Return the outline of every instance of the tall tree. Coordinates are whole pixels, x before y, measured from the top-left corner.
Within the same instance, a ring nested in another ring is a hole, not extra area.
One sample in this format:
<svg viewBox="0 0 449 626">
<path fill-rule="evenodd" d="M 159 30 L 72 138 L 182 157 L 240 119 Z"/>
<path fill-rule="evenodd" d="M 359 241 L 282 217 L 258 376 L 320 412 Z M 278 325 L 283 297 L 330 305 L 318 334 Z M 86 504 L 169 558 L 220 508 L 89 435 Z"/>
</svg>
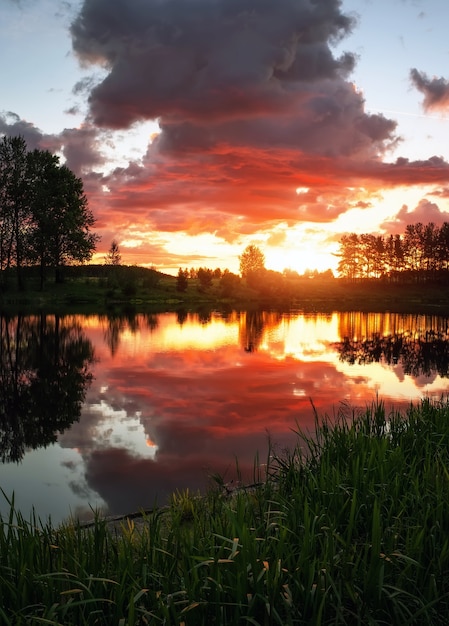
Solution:
<svg viewBox="0 0 449 626">
<path fill-rule="evenodd" d="M 60 166 L 58 158 L 47 151 L 35 150 L 29 154 L 29 178 L 32 182 L 33 193 L 31 201 L 31 211 L 33 226 L 29 239 L 29 251 L 32 262 L 38 262 L 41 268 L 41 286 L 43 283 L 46 266 L 54 269 L 56 283 L 62 280 L 61 267 L 77 262 L 84 262 L 90 260 L 99 237 L 90 231 L 95 221 L 84 193 L 82 180 L 64 165 Z"/>
<path fill-rule="evenodd" d="M 437 252 L 436 250 L 438 261 L 438 268 L 443 271 L 443 269 L 446 273 L 449 269 L 449 222 L 444 222 L 439 230 Z"/>
<path fill-rule="evenodd" d="M 18 287 L 23 289 L 22 269 L 24 253 L 24 239 L 29 226 L 30 210 L 28 201 L 29 183 L 27 172 L 27 153 L 25 140 L 20 137 L 4 137 L 0 142 L 0 270 L 16 266 Z"/>
<path fill-rule="evenodd" d="M 28 154 L 28 176 L 31 181 L 31 195 L 30 202 L 32 207 L 33 223 L 34 227 L 29 234 L 27 244 L 27 254 L 30 264 L 39 264 L 40 274 L 40 285 L 42 290 L 44 283 L 46 269 L 51 262 L 50 257 L 49 244 L 47 236 L 52 227 L 53 218 L 49 207 L 53 205 L 53 197 L 57 192 L 57 182 L 58 158 L 47 151 L 35 150 Z"/>
<path fill-rule="evenodd" d="M 81 180 L 67 167 L 59 164 L 59 159 L 47 151 L 37 150 L 27 151 L 25 140 L 21 137 L 4 137 L 0 142 L 0 270 L 16 266 L 19 289 L 23 286 L 21 268 L 26 263 L 39 264 L 41 269 L 41 286 L 44 280 L 45 268 L 49 266 L 54 269 L 56 280 L 60 280 L 62 265 L 90 260 L 98 238 L 91 230 L 95 219 L 89 209 Z"/>
<path fill-rule="evenodd" d="M 261 250 L 255 245 L 248 245 L 239 257 L 240 265 L 240 273 L 242 277 L 247 279 L 253 273 L 265 269 L 265 257 Z"/>
<path fill-rule="evenodd" d="M 354 233 L 347 235 L 343 235 L 340 242 L 340 260 L 338 266 L 338 271 L 341 276 L 350 280 L 353 281 L 361 277 L 360 273 L 359 264 L 362 258 L 360 237 Z"/>
</svg>

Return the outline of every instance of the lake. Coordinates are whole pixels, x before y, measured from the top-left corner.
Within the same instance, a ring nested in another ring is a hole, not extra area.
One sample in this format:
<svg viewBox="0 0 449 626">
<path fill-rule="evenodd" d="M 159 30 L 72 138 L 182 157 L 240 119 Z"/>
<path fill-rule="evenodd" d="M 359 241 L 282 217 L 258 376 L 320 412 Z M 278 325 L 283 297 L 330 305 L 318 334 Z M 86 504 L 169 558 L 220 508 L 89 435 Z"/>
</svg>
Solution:
<svg viewBox="0 0 449 626">
<path fill-rule="evenodd" d="M 96 509 L 110 515 L 123 514 L 166 503 L 169 494 L 177 490 L 203 491 L 219 475 L 230 484 L 253 480 L 254 468 L 265 463 L 270 444 L 277 453 L 295 446 L 297 429 L 314 430 L 314 406 L 319 416 L 361 410 L 379 397 L 388 408 L 402 409 L 424 396 L 439 399 L 449 391 L 449 351 L 448 318 L 434 315 L 350 312 L 323 314 L 236 312 L 205 314 L 167 313 L 154 315 L 104 316 L 47 316 L 1 317 L 0 487 L 28 519 L 32 508 L 41 519 L 58 523 L 70 516 L 88 520 Z M 4 515 L 10 508 L 0 493 L 0 512 Z"/>
</svg>

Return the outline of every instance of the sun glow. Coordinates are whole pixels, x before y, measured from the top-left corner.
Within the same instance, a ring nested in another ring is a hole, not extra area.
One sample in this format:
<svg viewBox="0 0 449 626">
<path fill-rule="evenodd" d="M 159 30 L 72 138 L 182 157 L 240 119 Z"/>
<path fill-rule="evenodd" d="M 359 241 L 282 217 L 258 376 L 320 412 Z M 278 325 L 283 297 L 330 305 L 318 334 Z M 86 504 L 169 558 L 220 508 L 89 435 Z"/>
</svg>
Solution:
<svg viewBox="0 0 449 626">
<path fill-rule="evenodd" d="M 298 274 L 302 274 L 309 270 L 315 270 L 323 272 L 329 269 L 336 269 L 331 267 L 332 257 L 330 257 L 328 252 L 317 249 L 311 246 L 306 248 L 291 249 L 281 248 L 273 248 L 266 252 L 266 267 L 275 271 L 282 272 L 285 270 L 290 270 L 298 272 Z"/>
<path fill-rule="evenodd" d="M 265 246 L 261 246 L 265 256 L 267 269 L 282 272 L 287 269 L 303 274 L 307 270 L 315 270 L 323 272 L 329 269 L 336 273 L 338 258 L 334 255 L 338 250 L 338 243 L 335 239 L 335 235 L 331 231 L 331 224 L 318 226 L 310 223 L 303 223 L 294 227 L 290 227 L 286 224 L 282 225 L 277 231 L 268 238 Z M 274 245 L 269 245 L 271 240 Z"/>
<path fill-rule="evenodd" d="M 279 272 L 290 270 L 303 274 L 306 270 L 324 272 L 330 269 L 337 276 L 339 244 L 342 235 L 350 232 L 383 234 L 403 228 L 403 223 L 395 223 L 394 219 L 401 206 L 420 220 L 419 201 L 426 197 L 431 204 L 435 202 L 431 195 L 431 186 L 421 186 L 419 190 L 402 187 L 394 190 L 379 190 L 372 194 L 364 187 L 346 188 L 349 194 L 346 209 L 332 220 L 325 222 L 302 221 L 294 225 L 286 222 L 277 223 L 268 228 L 237 237 L 230 226 L 225 232 L 206 233 L 155 231 L 147 230 L 143 227 L 123 228 L 118 241 L 123 264 L 147 266 L 175 276 L 180 268 L 197 268 L 202 267 L 226 269 L 239 274 L 239 257 L 247 245 L 256 244 L 265 256 L 265 268 Z M 449 202 L 439 198 L 438 204 L 441 214 L 449 210 Z M 96 252 L 91 262 L 104 263 L 104 253 Z M 299 187 L 295 190 L 299 197 L 311 191 L 306 187 Z"/>
</svg>

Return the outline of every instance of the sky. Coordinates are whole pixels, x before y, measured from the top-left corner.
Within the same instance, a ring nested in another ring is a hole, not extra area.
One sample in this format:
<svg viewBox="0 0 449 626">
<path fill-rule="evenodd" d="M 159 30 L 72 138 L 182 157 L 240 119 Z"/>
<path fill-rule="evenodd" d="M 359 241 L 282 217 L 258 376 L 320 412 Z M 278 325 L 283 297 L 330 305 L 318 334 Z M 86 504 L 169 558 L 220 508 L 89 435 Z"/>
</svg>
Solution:
<svg viewBox="0 0 449 626">
<path fill-rule="evenodd" d="M 384 234 L 403 233 L 408 223 L 449 222 L 449 43 L 446 32 L 449 15 L 448 0 L 121 0 L 0 0 L 2 88 L 0 92 L 0 136 L 24 136 L 29 148 L 49 149 L 82 178 L 90 207 L 96 219 L 95 232 L 102 237 L 92 261 L 102 263 L 113 239 L 118 241 L 123 263 L 144 265 L 175 275 L 180 267 L 218 267 L 239 273 L 239 256 L 250 243 L 262 249 L 268 270 L 336 270 L 340 238 L 348 232 Z"/>
</svg>

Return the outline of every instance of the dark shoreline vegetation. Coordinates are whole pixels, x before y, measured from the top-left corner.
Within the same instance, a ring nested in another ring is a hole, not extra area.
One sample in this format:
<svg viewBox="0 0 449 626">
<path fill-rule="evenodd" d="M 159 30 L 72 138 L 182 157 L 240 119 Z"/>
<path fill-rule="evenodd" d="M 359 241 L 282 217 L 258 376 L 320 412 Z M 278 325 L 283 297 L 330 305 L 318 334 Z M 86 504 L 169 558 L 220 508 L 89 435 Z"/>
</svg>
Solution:
<svg viewBox="0 0 449 626">
<path fill-rule="evenodd" d="M 185 290 L 179 291 L 176 277 L 164 274 L 152 269 L 134 266 L 83 265 L 66 267 L 61 270 L 62 282 L 47 282 L 42 289 L 37 268 L 22 268 L 23 289 L 19 289 L 4 271 L 0 288 L 0 311 L 7 313 L 117 313 L 218 310 L 262 308 L 311 312 L 321 312 L 357 310 L 371 312 L 427 313 L 449 314 L 449 289 L 447 283 L 433 280 L 420 281 L 418 274 L 406 282 L 394 282 L 381 279 L 365 279 L 351 280 L 334 277 L 328 273 L 313 275 L 282 274 L 265 270 L 259 280 L 251 283 L 228 271 L 204 285 L 197 277 L 187 279 Z"/>
<path fill-rule="evenodd" d="M 221 624 L 285 625 L 401 624 L 439 626 L 447 623 L 449 599 L 449 400 L 423 400 L 403 413 L 388 411 L 380 400 L 360 412 L 342 404 L 336 417 L 316 417 L 315 434 L 297 432 L 297 445 L 292 451 L 270 451 L 266 464 L 254 463 L 254 487 L 227 492 L 217 476 L 209 491 L 202 497 L 186 492 L 173 494 L 169 506 L 144 515 L 144 524 L 138 527 L 132 519 L 125 520 L 119 533 L 98 516 L 90 529 L 71 522 L 55 528 L 32 517 L 28 522 L 11 504 L 10 518 L 2 520 L 0 530 L 0 623 L 10 626 L 46 624 L 142 626 L 146 624 L 200 625 Z"/>
</svg>

